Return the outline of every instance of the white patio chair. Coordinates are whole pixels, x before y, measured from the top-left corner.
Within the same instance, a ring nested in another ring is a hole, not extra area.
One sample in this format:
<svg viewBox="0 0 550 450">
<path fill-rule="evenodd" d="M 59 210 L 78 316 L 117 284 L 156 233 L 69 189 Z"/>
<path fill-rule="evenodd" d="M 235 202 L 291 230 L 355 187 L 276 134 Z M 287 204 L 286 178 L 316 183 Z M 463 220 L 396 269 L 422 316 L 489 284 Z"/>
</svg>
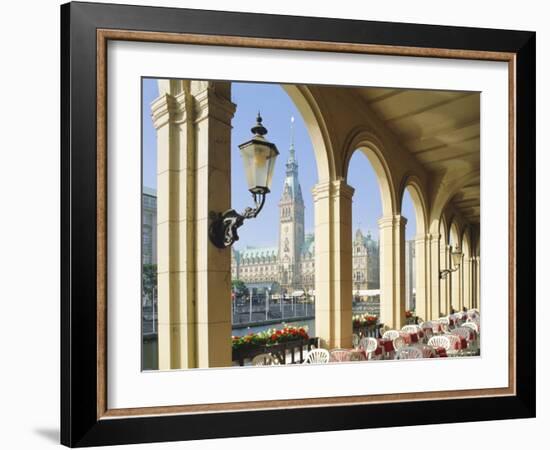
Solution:
<svg viewBox="0 0 550 450">
<path fill-rule="evenodd" d="M 399 331 L 395 330 L 389 330 L 385 332 L 384 331 L 382 338 L 385 339 L 389 339 L 393 341 L 395 338 L 400 337 L 400 335 Z"/>
<path fill-rule="evenodd" d="M 438 319 L 437 320 L 437 321 L 441 326 L 443 332 L 447 332 L 448 331 L 450 327 L 450 323 L 449 318 L 445 317 L 443 317 Z"/>
<path fill-rule="evenodd" d="M 408 346 L 399 349 L 396 354 L 396 359 L 400 360 L 409 359 L 422 359 L 423 355 L 422 350 L 416 347 Z"/>
<path fill-rule="evenodd" d="M 462 328 L 473 331 L 475 335 L 474 339 L 469 341 L 469 349 L 473 354 L 477 354 L 479 351 L 479 330 L 477 325 L 473 322 L 467 322 L 463 324 Z"/>
<path fill-rule="evenodd" d="M 420 325 L 421 329 L 424 334 L 424 339 L 422 340 L 426 343 L 437 331 L 437 325 L 435 325 L 436 329 L 434 329 L 434 325 L 431 321 L 427 321 L 425 322 L 424 322 Z"/>
<path fill-rule="evenodd" d="M 470 341 L 471 331 L 469 328 L 465 327 L 459 327 L 451 331 L 451 334 L 457 335 L 462 337 L 466 339 L 468 342 Z"/>
<path fill-rule="evenodd" d="M 418 333 L 418 331 L 422 330 L 421 326 L 412 324 L 413 325 L 406 325 L 402 327 L 402 331 L 409 333 Z"/>
<path fill-rule="evenodd" d="M 475 331 L 476 334 L 480 333 L 479 332 L 478 326 L 473 322 L 465 322 L 462 326 L 462 327 L 466 327 L 471 329 Z"/>
<path fill-rule="evenodd" d="M 314 349 L 309 351 L 305 359 L 304 364 L 327 364 L 330 359 L 330 354 L 328 350 L 322 349 Z"/>
<path fill-rule="evenodd" d="M 449 350 L 447 350 L 447 354 L 450 356 L 457 356 L 462 354 L 463 353 L 461 347 L 461 340 L 458 336 L 451 333 L 449 333 L 445 335 L 450 341 L 451 342 L 451 346 Z"/>
<path fill-rule="evenodd" d="M 437 352 L 435 351 L 434 347 L 427 345 L 418 345 L 417 348 L 421 350 L 423 358 L 432 358 L 436 356 Z"/>
<path fill-rule="evenodd" d="M 463 313 L 461 312 L 453 314 L 449 317 L 452 318 L 454 321 L 455 327 L 458 327 L 464 322 L 463 317 Z"/>
<path fill-rule="evenodd" d="M 451 341 L 448 337 L 448 335 L 437 335 L 430 338 L 427 345 L 436 348 L 444 348 L 447 353 L 451 348 Z"/>
<path fill-rule="evenodd" d="M 351 360 L 352 352 L 346 349 L 334 349 L 330 351 L 330 361 L 333 362 L 346 362 Z"/>
<path fill-rule="evenodd" d="M 359 335 L 355 334 L 352 334 L 352 344 L 354 348 L 358 348 L 360 344 L 360 339 Z"/>
<path fill-rule="evenodd" d="M 406 346 L 405 340 L 400 336 L 399 336 L 394 339 L 393 340 L 393 345 L 396 352 L 400 349 Z"/>
<path fill-rule="evenodd" d="M 472 329 L 468 327 L 463 326 L 452 330 L 451 334 L 463 337 L 467 341 L 468 345 L 467 349 L 462 351 L 461 353 L 470 355 L 477 352 L 476 338 L 471 338 L 472 333 Z"/>
<path fill-rule="evenodd" d="M 366 352 L 368 361 L 369 360 L 376 359 L 380 359 L 382 355 L 375 355 L 374 353 L 378 347 L 378 343 L 377 339 L 369 337 L 365 337 L 360 340 L 362 341 L 361 342 L 360 347 Z"/>
<path fill-rule="evenodd" d="M 267 353 L 261 353 L 263 354 L 256 355 L 252 360 L 252 365 L 255 366 L 269 366 L 274 365 L 277 363 L 276 362 L 272 355 Z"/>
</svg>

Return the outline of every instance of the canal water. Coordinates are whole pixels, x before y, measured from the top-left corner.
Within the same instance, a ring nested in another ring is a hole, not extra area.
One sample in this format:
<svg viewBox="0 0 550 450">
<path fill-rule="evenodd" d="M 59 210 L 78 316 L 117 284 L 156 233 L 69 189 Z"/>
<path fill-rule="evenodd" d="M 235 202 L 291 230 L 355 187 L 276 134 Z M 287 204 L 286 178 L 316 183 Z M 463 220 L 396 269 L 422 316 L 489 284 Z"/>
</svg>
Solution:
<svg viewBox="0 0 550 450">
<path fill-rule="evenodd" d="M 285 325 L 296 326 L 300 327 L 307 326 L 309 336 L 315 336 L 315 319 L 310 319 L 308 320 L 294 321 L 280 323 L 244 328 L 232 329 L 232 336 L 243 336 L 249 333 L 256 333 L 270 329 L 281 329 Z M 152 337 L 143 342 L 142 362 L 143 366 L 143 370 L 158 370 L 158 354 L 157 337 Z"/>
</svg>

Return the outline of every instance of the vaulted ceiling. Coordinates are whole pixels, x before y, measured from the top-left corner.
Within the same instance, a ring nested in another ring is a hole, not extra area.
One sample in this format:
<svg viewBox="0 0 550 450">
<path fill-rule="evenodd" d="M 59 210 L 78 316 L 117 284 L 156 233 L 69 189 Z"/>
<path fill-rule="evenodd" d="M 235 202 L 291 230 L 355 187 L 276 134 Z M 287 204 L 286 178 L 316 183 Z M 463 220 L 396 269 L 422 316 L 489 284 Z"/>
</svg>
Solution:
<svg viewBox="0 0 550 450">
<path fill-rule="evenodd" d="M 406 149 L 410 151 L 428 171 L 443 177 L 449 181 L 468 180 L 452 200 L 453 205 L 470 223 L 480 223 L 480 96 L 478 92 L 447 91 L 383 88 L 360 88 L 361 95 L 370 108 L 388 128 Z"/>
</svg>

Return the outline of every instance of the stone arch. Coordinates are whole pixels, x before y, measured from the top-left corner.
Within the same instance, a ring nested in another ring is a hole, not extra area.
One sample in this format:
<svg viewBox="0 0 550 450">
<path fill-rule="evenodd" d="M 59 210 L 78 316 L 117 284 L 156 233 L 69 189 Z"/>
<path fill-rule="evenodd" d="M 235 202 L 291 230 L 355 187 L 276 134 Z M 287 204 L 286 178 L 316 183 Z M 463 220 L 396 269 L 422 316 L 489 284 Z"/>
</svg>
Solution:
<svg viewBox="0 0 550 450">
<path fill-rule="evenodd" d="M 437 230 L 440 235 L 440 237 L 442 245 L 448 245 L 449 229 L 449 225 L 447 219 L 444 214 L 441 214 L 440 217 L 437 222 L 438 226 Z"/>
<path fill-rule="evenodd" d="M 432 231 L 437 230 L 438 221 L 442 214 L 444 213 L 455 194 L 464 186 L 479 180 L 479 173 L 472 173 L 452 183 L 445 183 L 443 180 L 440 184 L 436 194 L 431 203 L 430 214 L 430 223 Z"/>
<path fill-rule="evenodd" d="M 462 245 L 462 236 L 460 230 L 459 224 L 455 218 L 453 218 L 451 222 L 451 224 L 448 231 L 449 232 L 448 237 L 448 239 L 449 245 L 453 245 L 453 249 L 454 249 L 454 245 L 458 245 L 459 250 L 460 249 Z"/>
<path fill-rule="evenodd" d="M 345 142 L 344 149 L 345 156 L 344 161 L 343 173 L 344 179 L 347 179 L 349 165 L 351 158 L 356 151 L 361 151 L 368 159 L 376 174 L 380 191 L 383 216 L 393 216 L 398 211 L 397 206 L 397 199 L 395 185 L 390 166 L 383 153 L 383 145 L 379 139 L 373 134 L 367 131 L 364 130 L 352 132 Z"/>
<path fill-rule="evenodd" d="M 307 86 L 284 84 L 280 85 L 292 101 L 300 113 L 306 125 L 312 144 L 316 161 L 318 178 L 319 182 L 324 182 L 336 179 L 334 157 L 334 151 L 324 116 L 320 108 Z"/>
<path fill-rule="evenodd" d="M 451 290 L 450 288 L 451 299 L 450 305 L 455 311 L 459 311 L 463 305 L 463 287 L 462 282 L 463 264 L 461 264 L 458 270 L 454 271 L 450 274 Z M 459 250 L 462 245 L 462 236 L 459 225 L 456 218 L 452 218 L 449 230 L 448 243 L 449 241 L 450 251 L 454 251 L 457 245 Z M 450 267 L 453 269 L 456 267 Z"/>
<path fill-rule="evenodd" d="M 410 174 L 403 177 L 398 197 L 399 201 L 398 210 L 401 211 L 403 198 L 406 189 L 408 188 L 412 199 L 415 211 L 415 215 L 417 231 L 417 235 L 424 236 L 427 231 L 428 210 L 425 192 L 419 178 L 415 175 Z"/>
<path fill-rule="evenodd" d="M 469 227 L 467 227 L 463 230 L 461 242 L 462 242 L 462 251 L 465 257 L 467 256 L 468 258 L 472 256 L 473 255 L 472 246 L 472 241 L 471 232 Z"/>
<path fill-rule="evenodd" d="M 404 194 L 407 188 L 412 200 L 415 213 L 416 231 L 414 250 L 414 276 L 412 272 L 413 268 L 409 267 L 409 272 L 405 273 L 406 298 L 410 298 L 414 296 L 414 307 L 417 316 L 426 321 L 429 309 L 427 290 L 427 286 L 429 282 L 427 278 L 426 259 L 427 250 L 426 245 L 427 207 L 423 187 L 417 175 L 409 174 L 403 177 L 399 193 L 399 210 L 401 215 Z M 412 285 L 413 281 L 415 286 L 415 294 Z M 407 254 L 405 257 L 407 262 Z"/>
</svg>

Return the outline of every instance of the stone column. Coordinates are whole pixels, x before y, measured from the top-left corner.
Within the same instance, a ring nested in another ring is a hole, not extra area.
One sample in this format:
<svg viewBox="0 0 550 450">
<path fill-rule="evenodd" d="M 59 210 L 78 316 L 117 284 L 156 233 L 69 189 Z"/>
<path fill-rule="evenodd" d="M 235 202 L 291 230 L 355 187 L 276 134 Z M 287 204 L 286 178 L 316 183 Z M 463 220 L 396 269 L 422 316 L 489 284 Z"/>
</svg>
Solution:
<svg viewBox="0 0 550 450">
<path fill-rule="evenodd" d="M 193 148 L 192 99 L 184 89 L 183 82 L 178 80 L 161 80 L 159 84 L 160 97 L 152 104 L 153 121 L 157 132 L 157 244 L 159 369 L 163 370 L 194 366 L 194 266 L 193 262 L 194 220 L 194 204 L 192 200 L 194 191 L 194 152 L 187 149 Z"/>
<path fill-rule="evenodd" d="M 481 305 L 480 300 L 481 302 L 480 289 L 481 280 L 480 271 L 480 257 L 478 256 L 476 257 L 475 258 L 475 267 L 476 273 L 475 271 L 476 281 L 475 285 L 476 299 L 476 307 L 480 312 Z"/>
<path fill-rule="evenodd" d="M 415 240 L 415 261 L 416 279 L 415 277 L 416 285 L 416 315 L 423 320 L 428 320 L 428 305 L 427 286 L 429 282 L 426 275 L 428 274 L 426 266 L 427 260 L 426 256 L 427 250 L 427 239 L 426 235 L 418 235 Z"/>
<path fill-rule="evenodd" d="M 405 227 L 407 219 L 400 215 L 386 216 L 379 219 L 380 241 L 380 320 L 387 328 L 400 330 L 405 324 Z"/>
<path fill-rule="evenodd" d="M 460 309 L 460 279 L 461 269 L 456 270 L 449 275 L 451 279 L 451 302 L 450 307 L 454 309 L 455 311 Z M 455 269 L 452 262 L 451 251 L 452 253 L 452 246 L 448 246 L 449 260 L 449 267 Z M 449 309 L 447 313 L 450 313 L 450 309 Z M 459 266 L 462 267 L 462 264 Z"/>
<path fill-rule="evenodd" d="M 354 190 L 343 181 L 339 180 L 331 182 L 322 182 L 316 185 L 313 189 L 315 216 L 315 327 L 317 336 L 321 338 L 321 346 L 325 348 L 351 347 L 352 327 L 352 239 L 351 202 Z"/>
<path fill-rule="evenodd" d="M 230 100 L 231 96 L 230 83 L 192 82 L 190 88 L 195 100 L 196 115 L 195 121 L 196 161 L 196 281 L 196 358 L 197 368 L 231 366 L 231 252 L 229 248 L 219 249 L 210 242 L 208 231 L 211 212 L 223 212 L 231 207 L 231 123 L 236 107 Z"/>
<path fill-rule="evenodd" d="M 447 314 L 449 308 L 450 298 L 449 294 L 450 288 L 450 275 L 447 275 L 446 277 L 440 280 L 441 290 L 441 296 L 440 305 L 439 309 L 437 313 L 437 319 L 442 314 Z M 444 270 L 448 268 L 448 264 L 449 258 L 447 245 L 442 243 L 439 247 L 440 255 L 440 270 Z"/>
<path fill-rule="evenodd" d="M 428 271 L 431 283 L 430 284 L 429 320 L 437 319 L 440 315 L 442 298 L 444 298 L 444 292 L 442 281 L 439 276 L 440 268 L 443 268 L 443 261 L 441 261 L 442 255 L 440 248 L 440 240 L 441 238 L 439 234 L 430 234 L 428 237 L 430 257 L 429 272 Z"/>
<path fill-rule="evenodd" d="M 230 366 L 231 362 L 231 334 L 230 249 L 218 250 L 208 240 L 208 215 L 210 211 L 224 211 L 230 207 L 230 154 L 231 120 L 235 107 L 230 101 L 230 85 L 226 83 L 193 82 L 180 80 L 161 80 L 159 84 L 160 97 L 152 104 L 154 124 L 157 130 L 157 203 L 159 352 L 159 369 Z"/>
<path fill-rule="evenodd" d="M 468 309 L 472 309 L 472 267 L 471 258 L 466 256 L 463 258 L 464 268 L 463 293 L 463 305 Z"/>
</svg>

